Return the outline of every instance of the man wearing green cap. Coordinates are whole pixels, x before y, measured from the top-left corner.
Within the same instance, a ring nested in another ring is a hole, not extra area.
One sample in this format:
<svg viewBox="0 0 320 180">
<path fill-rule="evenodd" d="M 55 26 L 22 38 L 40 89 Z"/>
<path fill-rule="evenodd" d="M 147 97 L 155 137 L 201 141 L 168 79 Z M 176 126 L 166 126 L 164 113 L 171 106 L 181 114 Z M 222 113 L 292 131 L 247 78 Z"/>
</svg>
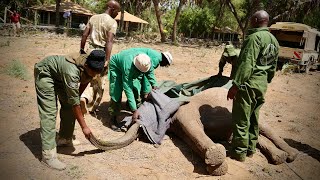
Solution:
<svg viewBox="0 0 320 180">
<path fill-rule="evenodd" d="M 113 130 L 119 130 L 119 127 L 116 118 L 120 111 L 122 95 L 122 91 L 124 91 L 126 95 L 129 108 L 133 113 L 133 119 L 135 120 L 139 118 L 139 113 L 137 110 L 137 105 L 133 91 L 134 87 L 134 82 L 137 82 L 137 80 L 142 80 L 143 76 L 145 76 L 149 79 L 150 77 L 154 77 L 154 69 L 151 64 L 151 60 L 149 56 L 143 52 L 139 50 L 128 49 L 122 51 L 119 53 L 112 56 L 109 65 L 109 72 L 110 77 L 109 81 L 110 83 L 109 87 L 110 101 L 110 105 L 108 109 L 111 119 L 110 123 Z M 151 81 L 150 84 L 153 85 L 156 83 Z"/>
<path fill-rule="evenodd" d="M 142 102 L 141 98 L 145 99 L 147 95 L 151 92 L 151 88 L 154 89 L 157 87 L 157 83 L 156 78 L 152 72 L 149 76 L 143 75 L 141 79 L 135 79 L 134 82 L 134 87 L 133 91 L 137 105 L 138 107 Z M 128 52 L 133 51 L 138 51 L 146 54 L 150 57 L 152 66 L 153 66 L 153 70 L 159 67 L 159 64 L 162 67 L 166 67 L 171 65 L 173 61 L 173 58 L 170 52 L 160 52 L 150 48 L 130 48 Z"/>
<path fill-rule="evenodd" d="M 57 157 L 56 146 L 65 145 L 72 145 L 72 138 L 76 118 L 86 138 L 90 138 L 91 132 L 88 126 L 87 126 L 80 108 L 80 95 L 94 76 L 98 74 L 103 70 L 105 62 L 105 52 L 101 50 L 94 50 L 88 55 L 59 56 L 57 55 L 47 57 L 38 63 L 35 64 L 34 69 L 35 84 L 37 96 L 38 107 L 40 118 L 41 137 L 42 147 L 42 162 L 53 169 L 62 170 L 66 168 L 65 164 L 59 161 Z M 59 137 L 56 143 L 56 128 L 57 100 L 58 98 L 61 106 L 60 113 L 60 126 Z"/>
<path fill-rule="evenodd" d="M 240 53 L 240 49 L 236 49 L 233 45 L 226 45 L 226 46 L 223 53 L 221 58 L 219 62 L 219 73 L 217 74 L 218 76 L 222 76 L 224 66 L 225 66 L 227 62 L 231 64 L 232 66 L 230 77 L 232 80 L 234 76 L 234 74 L 235 68 L 237 59 L 238 59 Z"/>
<path fill-rule="evenodd" d="M 233 99 L 232 119 L 233 121 L 233 137 L 232 142 L 231 157 L 239 161 L 245 161 L 246 156 L 252 156 L 256 151 L 256 145 L 259 133 L 258 123 L 259 115 L 259 110 L 265 101 L 264 96 L 267 90 L 267 86 L 273 78 L 275 73 L 279 50 L 279 45 L 276 39 L 268 30 L 269 14 L 265 11 L 261 10 L 254 13 L 250 21 L 252 29 L 248 30 L 248 35 L 243 44 L 239 58 L 237 62 L 237 68 L 234 77 L 233 85 L 228 92 L 227 99 Z"/>
</svg>

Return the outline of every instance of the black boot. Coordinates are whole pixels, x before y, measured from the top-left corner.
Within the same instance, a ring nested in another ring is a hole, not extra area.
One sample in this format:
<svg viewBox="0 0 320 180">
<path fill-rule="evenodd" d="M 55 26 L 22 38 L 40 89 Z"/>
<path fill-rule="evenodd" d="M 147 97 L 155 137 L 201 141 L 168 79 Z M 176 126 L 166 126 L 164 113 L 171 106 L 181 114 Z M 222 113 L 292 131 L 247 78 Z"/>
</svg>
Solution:
<svg viewBox="0 0 320 180">
<path fill-rule="evenodd" d="M 120 132 L 121 130 L 119 126 L 119 122 L 118 124 L 116 116 L 112 116 L 110 122 L 110 126 L 113 131 Z"/>
</svg>

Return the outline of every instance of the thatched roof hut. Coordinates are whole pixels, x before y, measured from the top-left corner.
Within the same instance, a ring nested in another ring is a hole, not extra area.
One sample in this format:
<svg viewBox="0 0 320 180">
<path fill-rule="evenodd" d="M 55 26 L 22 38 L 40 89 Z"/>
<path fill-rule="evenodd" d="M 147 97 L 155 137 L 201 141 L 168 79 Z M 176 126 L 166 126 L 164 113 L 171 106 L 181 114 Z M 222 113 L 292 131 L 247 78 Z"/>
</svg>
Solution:
<svg viewBox="0 0 320 180">
<path fill-rule="evenodd" d="M 127 32 L 133 30 L 142 30 L 144 25 L 150 24 L 148 22 L 127 12 L 128 11 L 124 11 L 124 15 L 125 31 Z M 120 24 L 121 12 L 119 12 L 115 19 L 118 23 L 119 24 Z"/>
<path fill-rule="evenodd" d="M 60 17 L 60 25 L 65 25 L 65 19 L 63 18 L 63 14 L 68 11 L 70 11 L 72 15 L 71 16 L 69 20 L 70 20 L 70 27 L 78 27 L 81 22 L 82 24 L 82 22 L 86 24 L 88 20 L 94 13 L 78 4 L 71 2 L 67 1 L 60 2 L 60 9 L 59 7 Z M 48 4 L 50 5 L 34 6 L 28 8 L 35 11 L 35 22 L 36 24 L 47 25 L 54 25 L 55 23 L 55 19 L 56 5 L 54 4 Z"/>
</svg>

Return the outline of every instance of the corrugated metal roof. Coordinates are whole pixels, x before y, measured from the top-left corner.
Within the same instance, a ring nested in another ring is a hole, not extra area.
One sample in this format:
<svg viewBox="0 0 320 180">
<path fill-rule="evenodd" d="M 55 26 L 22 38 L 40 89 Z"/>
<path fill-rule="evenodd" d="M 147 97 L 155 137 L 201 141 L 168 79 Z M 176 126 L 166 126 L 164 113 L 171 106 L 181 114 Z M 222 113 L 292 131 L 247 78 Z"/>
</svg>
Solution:
<svg viewBox="0 0 320 180">
<path fill-rule="evenodd" d="M 125 11 L 124 14 L 124 21 L 134 22 L 136 23 L 140 23 L 149 24 L 148 22 L 137 17 Z M 121 14 L 121 12 L 119 12 L 115 19 L 116 20 L 120 20 Z"/>
<path fill-rule="evenodd" d="M 61 2 L 59 11 L 61 12 L 72 11 L 72 13 L 77 14 L 92 15 L 96 14 L 78 4 L 71 2 Z M 54 4 L 49 4 L 51 5 L 34 6 L 30 7 L 29 9 L 39 10 L 55 12 L 56 10 L 56 5 Z"/>
</svg>

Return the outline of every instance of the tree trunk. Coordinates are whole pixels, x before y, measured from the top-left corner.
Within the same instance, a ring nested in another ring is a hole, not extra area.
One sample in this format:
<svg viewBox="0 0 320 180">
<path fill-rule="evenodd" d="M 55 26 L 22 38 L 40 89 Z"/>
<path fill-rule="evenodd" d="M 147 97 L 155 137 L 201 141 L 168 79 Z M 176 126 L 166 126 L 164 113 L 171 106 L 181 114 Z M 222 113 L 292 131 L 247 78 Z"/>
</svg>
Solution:
<svg viewBox="0 0 320 180">
<path fill-rule="evenodd" d="M 243 38 L 242 36 L 243 39 L 245 35 L 245 30 L 239 17 L 234 6 L 231 1 L 232 0 L 226 0 L 226 2 L 228 5 L 231 11 L 236 19 L 241 30 L 243 34 Z"/>
<path fill-rule="evenodd" d="M 225 1 L 224 0 L 220 0 L 220 4 L 219 9 L 216 16 L 217 17 L 217 21 L 215 23 L 213 27 L 213 32 L 219 23 L 219 20 L 222 20 L 223 18 L 224 12 L 223 12 L 225 4 Z"/>
<path fill-rule="evenodd" d="M 121 0 L 121 10 L 120 23 L 120 27 L 119 28 L 120 32 L 123 32 L 124 26 L 124 12 L 125 6 L 124 8 L 125 4 L 125 0 Z"/>
<path fill-rule="evenodd" d="M 176 11 L 176 15 L 174 21 L 173 27 L 172 38 L 172 42 L 174 42 L 175 44 L 176 40 L 177 26 L 181 11 L 183 6 L 186 2 L 186 0 L 180 0 L 179 6 L 178 7 Z"/>
<path fill-rule="evenodd" d="M 59 12 L 61 0 L 56 0 L 56 15 L 55 26 L 58 27 L 59 27 L 60 21 L 60 12 Z"/>
<path fill-rule="evenodd" d="M 155 11 L 156 15 L 159 28 L 161 38 L 161 42 L 165 42 L 166 40 L 165 34 L 163 29 L 162 24 L 160 12 L 159 7 L 159 1 L 157 0 L 153 0 Z"/>
</svg>

